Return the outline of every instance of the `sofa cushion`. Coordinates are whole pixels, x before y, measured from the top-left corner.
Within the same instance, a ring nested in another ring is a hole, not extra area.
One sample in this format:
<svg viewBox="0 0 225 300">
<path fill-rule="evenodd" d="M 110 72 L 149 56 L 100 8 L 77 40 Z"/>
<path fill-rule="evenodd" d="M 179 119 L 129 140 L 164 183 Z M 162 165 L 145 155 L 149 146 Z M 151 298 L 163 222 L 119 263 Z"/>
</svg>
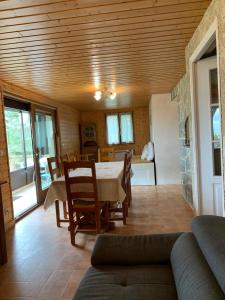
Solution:
<svg viewBox="0 0 225 300">
<path fill-rule="evenodd" d="M 82 300 L 87 299 L 98 300 L 102 299 L 107 300 L 115 299 L 116 300 L 146 300 L 144 299 L 153 300 L 168 300 L 177 299 L 176 291 L 173 277 L 170 265 L 145 265 L 140 266 L 109 266 L 91 267 L 87 272 L 79 287 L 74 299 L 75 300 Z"/>
<path fill-rule="evenodd" d="M 173 248 L 171 255 L 171 262 L 177 290 L 178 298 L 181 300 L 195 300 L 200 299 L 215 300 L 224 299 L 224 295 L 208 265 L 192 233 L 185 233 L 180 236 L 177 240 Z"/>
<path fill-rule="evenodd" d="M 91 262 L 93 266 L 100 265 L 136 265 L 164 263 L 169 263 L 171 251 L 175 242 L 181 233 L 173 233 L 169 234 L 141 235 L 128 236 L 124 235 L 100 235 L 98 236 L 92 253 Z"/>
<path fill-rule="evenodd" d="M 199 246 L 205 257 L 220 286 L 225 294 L 225 218 L 221 217 L 213 216 L 201 216 L 195 218 L 192 223 L 192 229 Z"/>
</svg>

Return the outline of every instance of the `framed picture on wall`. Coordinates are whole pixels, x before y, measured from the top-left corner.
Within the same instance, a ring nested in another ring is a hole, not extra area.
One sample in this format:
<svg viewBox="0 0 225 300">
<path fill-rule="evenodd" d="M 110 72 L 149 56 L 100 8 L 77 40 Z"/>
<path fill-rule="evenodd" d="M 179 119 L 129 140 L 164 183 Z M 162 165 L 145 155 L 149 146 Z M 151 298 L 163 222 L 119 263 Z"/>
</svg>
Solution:
<svg viewBox="0 0 225 300">
<path fill-rule="evenodd" d="M 96 130 L 96 124 L 92 123 L 87 123 L 82 125 L 81 129 L 82 128 L 81 132 L 82 136 L 82 143 L 84 147 L 86 146 L 90 146 L 97 145 Z"/>
</svg>

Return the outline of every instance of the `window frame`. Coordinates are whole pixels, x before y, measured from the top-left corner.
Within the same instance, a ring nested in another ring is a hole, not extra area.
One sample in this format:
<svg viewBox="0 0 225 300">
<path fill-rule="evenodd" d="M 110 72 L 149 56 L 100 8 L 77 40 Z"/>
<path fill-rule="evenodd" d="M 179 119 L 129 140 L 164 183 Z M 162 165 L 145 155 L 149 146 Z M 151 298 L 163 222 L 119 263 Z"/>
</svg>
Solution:
<svg viewBox="0 0 225 300">
<path fill-rule="evenodd" d="M 134 124 L 133 111 L 124 111 L 122 112 L 110 112 L 105 114 L 105 119 L 106 137 L 106 144 L 110 146 L 127 145 L 131 145 L 135 144 L 135 131 Z M 132 122 L 133 134 L 133 141 L 128 143 L 124 142 L 121 141 L 121 115 L 125 115 L 127 114 L 131 115 Z M 107 120 L 107 116 L 111 116 L 109 115 L 116 115 L 118 120 L 119 136 L 119 143 L 115 144 L 109 144 L 108 141 L 108 133 Z"/>
</svg>

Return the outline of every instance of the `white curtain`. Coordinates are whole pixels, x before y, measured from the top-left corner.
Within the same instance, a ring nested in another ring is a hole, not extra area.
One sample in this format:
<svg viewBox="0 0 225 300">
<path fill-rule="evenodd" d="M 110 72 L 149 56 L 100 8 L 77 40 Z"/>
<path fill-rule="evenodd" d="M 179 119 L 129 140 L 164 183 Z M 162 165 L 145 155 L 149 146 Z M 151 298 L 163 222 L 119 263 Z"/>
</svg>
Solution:
<svg viewBox="0 0 225 300">
<path fill-rule="evenodd" d="M 120 115 L 120 119 L 121 133 L 121 142 L 124 143 L 132 143 L 133 141 L 133 129 L 132 118 L 132 114 L 130 113 L 124 113 Z"/>
<path fill-rule="evenodd" d="M 114 115 L 108 115 L 107 118 L 107 128 L 108 144 L 112 145 L 113 144 L 119 144 L 119 128 L 118 115 L 116 114 Z"/>
</svg>

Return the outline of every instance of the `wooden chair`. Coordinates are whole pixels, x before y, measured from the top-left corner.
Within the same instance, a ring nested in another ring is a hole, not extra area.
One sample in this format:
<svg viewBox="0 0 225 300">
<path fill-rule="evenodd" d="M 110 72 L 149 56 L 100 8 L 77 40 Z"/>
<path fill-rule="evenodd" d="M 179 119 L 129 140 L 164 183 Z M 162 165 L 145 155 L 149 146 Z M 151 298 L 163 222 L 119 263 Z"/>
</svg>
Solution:
<svg viewBox="0 0 225 300">
<path fill-rule="evenodd" d="M 93 154 L 86 154 L 74 153 L 70 152 L 72 153 L 67 153 L 62 156 L 61 159 L 62 162 L 67 161 L 89 161 L 92 156 L 93 158 Z"/>
<path fill-rule="evenodd" d="M 63 154 L 60 158 L 60 166 L 62 175 L 64 175 L 63 162 L 68 161 L 69 161 L 69 157 L 68 153 Z"/>
<path fill-rule="evenodd" d="M 82 154 L 78 153 L 76 154 L 77 160 L 78 161 L 89 161 L 90 159 L 89 158 L 93 155 L 89 154 Z"/>
<path fill-rule="evenodd" d="M 68 155 L 68 161 L 73 162 L 73 161 L 77 161 L 77 157 L 76 153 L 72 153 L 72 152 L 66 155 Z"/>
<path fill-rule="evenodd" d="M 79 161 L 75 162 L 64 162 L 64 169 L 66 186 L 68 206 L 69 215 L 71 244 L 75 246 L 75 236 L 77 232 L 87 232 L 93 231 L 98 234 L 101 229 L 101 214 L 107 207 L 106 203 L 98 201 L 97 185 L 96 176 L 95 163 L 92 161 Z M 80 168 L 90 170 L 90 176 L 71 176 L 70 171 L 78 169 Z M 90 190 L 83 191 L 79 191 L 79 185 L 83 184 L 90 186 Z"/>
<path fill-rule="evenodd" d="M 51 180 L 53 181 L 57 178 L 61 176 L 61 172 L 58 160 L 56 157 L 49 157 L 51 158 L 47 158 L 49 171 L 50 172 Z"/>
<path fill-rule="evenodd" d="M 123 224 L 126 225 L 126 218 L 128 215 L 128 211 L 130 192 L 129 187 L 130 183 L 131 171 L 131 165 L 132 153 L 133 152 L 129 151 L 125 154 L 124 161 L 124 163 L 123 174 L 121 182 L 122 187 L 125 193 L 125 198 L 123 202 L 121 207 L 113 207 L 109 208 L 110 218 L 110 220 L 114 221 L 115 220 L 123 220 Z M 112 213 L 114 214 L 117 213 L 122 213 L 122 217 L 118 216 L 111 217 Z"/>
<path fill-rule="evenodd" d="M 126 190 L 128 205 L 128 207 L 130 207 L 132 200 L 131 182 L 131 165 L 133 153 L 132 150 L 129 150 L 125 155 L 127 161 L 126 170 L 126 179 L 124 183 L 124 187 Z"/>
<path fill-rule="evenodd" d="M 65 161 L 69 161 L 69 158 L 68 153 L 66 153 L 62 155 L 61 158 L 61 162 L 63 163 Z"/>
<path fill-rule="evenodd" d="M 101 162 L 107 162 L 114 161 L 115 159 L 115 149 L 112 147 L 109 147 L 105 148 L 99 148 L 98 151 L 98 161 Z"/>
<path fill-rule="evenodd" d="M 57 158 L 55 157 L 49 157 L 51 158 L 47 158 L 49 171 L 50 172 L 51 180 L 53 181 L 57 178 L 63 175 L 61 171 L 59 162 Z M 67 207 L 66 202 L 63 202 L 63 207 L 64 219 L 61 219 L 60 214 L 60 207 L 59 200 L 57 200 L 55 201 L 56 217 L 56 222 L 58 227 L 60 227 L 62 221 L 63 222 L 68 222 L 68 218 Z"/>
</svg>

